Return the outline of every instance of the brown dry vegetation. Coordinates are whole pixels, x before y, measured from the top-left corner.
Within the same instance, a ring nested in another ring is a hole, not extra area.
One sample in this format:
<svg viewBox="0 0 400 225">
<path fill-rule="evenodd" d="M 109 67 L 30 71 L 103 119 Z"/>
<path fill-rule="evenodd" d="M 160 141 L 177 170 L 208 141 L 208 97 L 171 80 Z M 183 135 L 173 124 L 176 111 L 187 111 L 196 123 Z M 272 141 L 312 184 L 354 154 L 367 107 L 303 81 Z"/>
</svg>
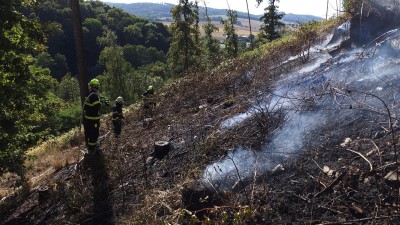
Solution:
<svg viewBox="0 0 400 225">
<path fill-rule="evenodd" d="M 375 197 L 381 195 L 393 196 L 393 189 L 378 182 L 386 167 L 378 166 L 375 174 L 368 172 L 369 168 L 361 157 L 339 147 L 341 140 L 319 149 L 310 149 L 298 161 L 285 164 L 285 172 L 268 174 L 239 191 L 228 191 L 205 196 L 193 206 L 183 198 L 183 193 L 193 186 L 200 177 L 206 165 L 225 156 L 227 152 L 240 145 L 256 150 L 264 136 L 279 124 L 279 115 L 270 117 L 260 115 L 253 120 L 225 133 L 218 132 L 220 123 L 231 116 L 244 111 L 255 97 L 260 87 L 265 87 L 278 76 L 302 64 L 302 60 L 279 67 L 275 66 L 292 55 L 305 55 L 308 37 L 304 35 L 287 37 L 236 59 L 227 61 L 208 72 L 193 72 L 182 78 L 173 80 L 158 91 L 158 104 L 152 120 L 145 122 L 140 104 L 134 105 L 125 110 L 125 122 L 122 135 L 117 139 L 110 134 L 112 124 L 107 120 L 102 121 L 101 155 L 81 162 L 77 166 L 69 165 L 48 176 L 37 185 L 53 186 L 48 202 L 38 205 L 36 191 L 25 192 L 13 199 L 17 204 L 3 204 L 1 221 L 7 224 L 214 224 L 291 224 L 295 221 L 299 224 L 353 224 L 374 221 L 378 224 L 383 221 L 389 224 L 394 224 L 396 213 L 392 207 L 384 207 L 382 200 L 385 196 Z M 376 160 L 390 161 L 390 149 L 386 139 L 380 139 L 377 143 L 362 139 L 346 143 L 353 149 L 364 152 L 377 148 L 388 155 L 375 155 Z M 156 141 L 168 141 L 174 146 L 165 158 L 153 161 L 149 159 Z M 317 31 L 320 37 L 332 30 L 341 21 L 334 21 Z M 327 175 L 321 169 L 326 165 L 338 172 L 337 177 Z M 329 186 L 338 179 L 342 179 L 339 185 Z M 366 200 L 374 197 L 374 202 Z M 325 163 L 319 165 L 315 160 Z M 363 182 L 368 178 L 372 182 Z M 373 191 L 363 192 L 368 189 Z"/>
</svg>

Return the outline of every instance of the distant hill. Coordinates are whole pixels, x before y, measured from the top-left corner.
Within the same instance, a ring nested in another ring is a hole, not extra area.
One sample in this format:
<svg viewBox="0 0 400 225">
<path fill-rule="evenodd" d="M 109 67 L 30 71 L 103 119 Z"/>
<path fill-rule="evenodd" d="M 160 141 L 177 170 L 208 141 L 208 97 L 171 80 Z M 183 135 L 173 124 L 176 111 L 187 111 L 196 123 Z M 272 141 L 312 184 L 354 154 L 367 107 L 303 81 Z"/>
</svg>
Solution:
<svg viewBox="0 0 400 225">
<path fill-rule="evenodd" d="M 152 21 L 166 21 L 170 20 L 171 16 L 170 10 L 175 6 L 174 4 L 164 3 L 132 3 L 128 4 L 124 3 L 116 3 L 104 2 L 108 5 L 118 7 L 129 13 L 136 15 L 136 16 L 148 19 Z M 314 20 L 314 21 L 318 21 L 324 19 L 316 16 L 308 15 L 288 14 L 283 17 L 282 21 L 285 23 L 301 23 Z M 226 9 L 222 9 L 208 8 L 208 13 L 210 17 L 214 20 L 220 21 L 226 14 Z M 247 12 L 238 12 L 238 18 L 243 18 L 247 19 Z M 258 21 L 262 15 L 258 15 L 250 14 L 252 20 Z M 205 13 L 205 7 L 199 7 L 201 17 L 204 17 Z"/>
</svg>

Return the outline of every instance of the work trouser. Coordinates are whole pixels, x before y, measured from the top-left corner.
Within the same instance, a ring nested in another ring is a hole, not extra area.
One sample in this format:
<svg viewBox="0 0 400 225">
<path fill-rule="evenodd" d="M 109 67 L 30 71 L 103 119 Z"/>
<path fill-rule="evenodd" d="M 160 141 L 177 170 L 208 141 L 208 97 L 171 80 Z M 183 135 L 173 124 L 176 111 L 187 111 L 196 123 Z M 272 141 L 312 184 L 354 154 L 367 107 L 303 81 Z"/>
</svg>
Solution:
<svg viewBox="0 0 400 225">
<path fill-rule="evenodd" d="M 85 117 L 84 121 L 85 139 L 87 147 L 88 147 L 89 153 L 91 153 L 96 150 L 97 142 L 99 135 L 100 120 L 94 120 L 86 119 Z"/>
<path fill-rule="evenodd" d="M 122 125 L 122 121 L 119 119 L 113 119 L 112 121 L 114 130 L 114 134 L 118 136 L 119 134 L 120 136 Z"/>
<path fill-rule="evenodd" d="M 152 117 L 153 115 L 156 104 L 154 98 L 150 98 L 148 97 L 144 99 L 144 101 L 143 105 L 145 117 Z"/>
</svg>

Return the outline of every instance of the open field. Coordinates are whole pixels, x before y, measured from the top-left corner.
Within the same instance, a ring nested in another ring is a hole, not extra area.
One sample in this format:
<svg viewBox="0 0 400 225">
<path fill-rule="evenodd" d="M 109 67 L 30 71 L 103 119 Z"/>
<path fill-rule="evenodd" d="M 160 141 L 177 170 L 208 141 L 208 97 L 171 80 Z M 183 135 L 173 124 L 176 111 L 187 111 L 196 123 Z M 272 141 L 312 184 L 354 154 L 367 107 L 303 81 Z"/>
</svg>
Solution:
<svg viewBox="0 0 400 225">
<path fill-rule="evenodd" d="M 238 36 L 249 36 L 250 34 L 250 30 L 248 24 L 248 20 L 244 19 L 238 19 L 238 21 L 242 24 L 241 26 L 235 25 L 236 33 L 237 31 Z M 214 32 L 213 36 L 218 40 L 222 40 L 224 39 L 223 30 L 223 26 L 220 22 L 214 21 L 213 20 L 213 24 L 215 24 L 219 29 L 218 31 Z M 252 31 L 253 35 L 257 35 L 259 32 L 261 24 L 261 22 L 253 20 L 251 20 L 252 27 Z M 203 34 L 203 30 L 202 28 L 204 24 L 204 22 L 200 22 L 200 26 L 202 34 Z M 169 26 L 171 25 L 171 22 L 163 22 L 164 25 Z"/>
</svg>

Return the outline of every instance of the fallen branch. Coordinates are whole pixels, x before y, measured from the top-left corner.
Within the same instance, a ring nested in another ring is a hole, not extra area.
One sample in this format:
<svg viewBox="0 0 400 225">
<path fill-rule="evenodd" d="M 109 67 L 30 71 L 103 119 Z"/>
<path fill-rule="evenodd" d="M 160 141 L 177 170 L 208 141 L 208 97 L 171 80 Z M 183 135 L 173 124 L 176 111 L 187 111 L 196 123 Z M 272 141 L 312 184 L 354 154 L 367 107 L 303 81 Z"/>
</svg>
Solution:
<svg viewBox="0 0 400 225">
<path fill-rule="evenodd" d="M 313 158 L 312 160 L 317 166 L 322 172 L 323 170 L 323 169 Z"/>
<path fill-rule="evenodd" d="M 389 163 L 382 166 L 376 169 L 377 170 L 381 170 L 386 168 L 390 166 L 396 165 L 398 163 L 394 162 L 393 163 Z"/>
<path fill-rule="evenodd" d="M 356 151 L 350 149 L 346 149 L 346 150 L 354 153 L 360 156 L 367 162 L 368 162 L 368 163 L 370 167 L 370 171 L 374 170 L 373 169 L 373 166 L 371 162 L 362 154 Z"/>
<path fill-rule="evenodd" d="M 337 214 L 345 214 L 343 212 L 330 208 L 326 206 L 320 205 L 318 205 L 318 208 L 326 209 L 327 210 L 333 212 Z"/>
<path fill-rule="evenodd" d="M 303 197 L 288 191 L 285 191 L 285 193 L 289 194 L 302 200 L 308 203 L 310 202 L 310 199 Z"/>
<path fill-rule="evenodd" d="M 379 148 L 374 141 L 370 140 L 375 147 L 377 152 L 378 152 L 378 155 L 380 159 L 380 164 L 382 167 L 382 154 Z"/>
<path fill-rule="evenodd" d="M 185 154 L 189 153 L 189 151 L 186 151 L 179 153 L 171 157 L 170 159 L 172 159 L 176 157 L 178 157 Z"/>
<path fill-rule="evenodd" d="M 313 176 L 309 174 L 308 174 L 310 178 L 311 178 L 316 182 L 320 184 L 325 188 L 326 188 L 326 185 Z"/>
<path fill-rule="evenodd" d="M 341 181 L 341 179 L 348 173 L 345 171 L 343 172 L 328 186 L 323 190 L 318 193 L 314 195 L 314 198 L 318 197 L 327 192 L 331 190 L 335 185 Z"/>
</svg>

